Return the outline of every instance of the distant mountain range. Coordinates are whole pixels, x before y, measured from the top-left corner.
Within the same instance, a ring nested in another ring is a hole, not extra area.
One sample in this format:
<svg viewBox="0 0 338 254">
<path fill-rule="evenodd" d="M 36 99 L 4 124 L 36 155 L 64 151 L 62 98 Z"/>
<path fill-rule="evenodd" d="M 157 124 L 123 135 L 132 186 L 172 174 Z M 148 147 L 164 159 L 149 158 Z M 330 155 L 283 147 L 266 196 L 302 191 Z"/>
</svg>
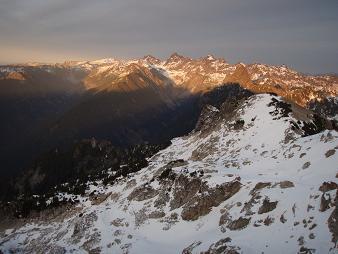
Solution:
<svg viewBox="0 0 338 254">
<path fill-rule="evenodd" d="M 120 60 L 111 58 L 92 61 L 72 61 L 59 64 L 42 64 L 36 63 L 0 66 L 0 117 L 3 123 L 0 131 L 1 145 L 0 150 L 1 172 L 12 172 L 28 166 L 34 158 L 46 150 L 61 146 L 68 146 L 78 140 L 91 137 L 110 140 L 114 145 L 123 146 L 144 143 L 163 143 L 174 137 L 185 134 L 193 129 L 203 106 L 203 95 L 225 84 L 237 84 L 255 93 L 274 93 L 307 108 L 315 104 L 317 112 L 330 113 L 328 117 L 335 118 L 335 112 L 318 109 L 321 101 L 338 96 L 338 77 L 334 75 L 311 76 L 300 73 L 283 66 L 272 66 L 261 64 L 230 64 L 223 59 L 209 55 L 205 57 L 194 59 L 174 53 L 164 61 L 149 55 L 140 59 Z M 336 100 L 328 99 L 329 103 L 325 108 L 335 108 Z M 21 160 L 15 160 L 19 153 Z"/>
</svg>

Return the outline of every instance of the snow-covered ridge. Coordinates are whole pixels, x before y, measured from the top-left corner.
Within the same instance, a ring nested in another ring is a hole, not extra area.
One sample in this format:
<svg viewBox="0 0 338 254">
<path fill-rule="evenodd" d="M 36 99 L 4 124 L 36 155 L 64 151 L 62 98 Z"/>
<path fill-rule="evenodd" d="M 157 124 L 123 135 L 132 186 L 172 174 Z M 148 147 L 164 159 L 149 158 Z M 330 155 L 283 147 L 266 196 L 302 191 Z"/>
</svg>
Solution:
<svg viewBox="0 0 338 254">
<path fill-rule="evenodd" d="M 305 136 L 301 127 L 312 121 L 310 116 L 299 108 L 284 103 L 280 97 L 262 94 L 252 96 L 248 99 L 240 101 L 233 111 L 227 109 L 231 105 L 225 104 L 219 109 L 210 108 L 213 113 L 207 126 L 184 137 L 175 138 L 170 146 L 149 159 L 149 166 L 111 185 L 104 186 L 100 181 L 90 186 L 88 192 L 95 192 L 96 196 L 84 197 L 79 205 L 56 216 L 51 215 L 2 232 L 0 249 L 6 253 L 12 250 L 21 251 L 81 253 L 90 252 L 113 253 L 198 253 L 209 250 L 211 254 L 221 250 L 233 253 L 292 253 L 309 250 L 313 253 L 336 253 L 335 244 L 332 239 L 330 224 L 336 205 L 334 201 L 337 192 L 338 134 L 333 130 L 327 130 L 314 135 Z M 300 129 L 294 129 L 295 123 Z M 68 194 L 59 194 L 62 198 Z"/>
</svg>

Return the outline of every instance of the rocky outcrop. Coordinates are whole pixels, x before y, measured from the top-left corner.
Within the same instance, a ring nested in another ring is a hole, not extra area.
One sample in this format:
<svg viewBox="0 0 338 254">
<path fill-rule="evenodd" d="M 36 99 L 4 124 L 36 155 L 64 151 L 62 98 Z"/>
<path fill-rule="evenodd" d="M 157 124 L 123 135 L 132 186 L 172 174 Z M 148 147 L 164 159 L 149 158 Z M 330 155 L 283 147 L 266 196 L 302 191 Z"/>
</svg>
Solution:
<svg viewBox="0 0 338 254">
<path fill-rule="evenodd" d="M 226 237 L 228 238 L 221 239 L 216 242 L 210 246 L 208 250 L 204 252 L 201 252 L 201 254 L 239 254 L 240 248 L 233 246 L 230 245 L 231 239 L 232 238 Z"/>
<path fill-rule="evenodd" d="M 241 217 L 237 219 L 229 222 L 227 226 L 230 230 L 240 230 L 244 228 L 250 223 L 251 219 L 249 216 L 249 218 Z"/>
<path fill-rule="evenodd" d="M 170 206 L 171 210 L 178 208 L 185 204 L 193 198 L 202 188 L 202 183 L 201 179 L 197 178 L 190 178 L 186 176 L 182 175 L 179 175 L 175 180 L 173 187 L 173 198 L 170 203 Z M 206 188 L 205 184 L 203 187 Z"/>
<path fill-rule="evenodd" d="M 267 213 L 275 209 L 277 205 L 278 201 L 270 202 L 269 198 L 266 197 L 263 201 L 263 203 L 261 207 L 259 208 L 258 213 L 259 214 Z"/>
<path fill-rule="evenodd" d="M 328 225 L 329 229 L 332 234 L 332 241 L 335 245 L 336 248 L 338 244 L 338 189 L 336 192 L 336 197 L 334 203 L 334 209 L 331 214 L 328 220 Z"/>
<path fill-rule="evenodd" d="M 206 215 L 211 211 L 212 207 L 215 207 L 231 197 L 240 190 L 242 184 L 238 181 L 232 181 L 234 182 L 225 183 L 221 185 L 211 188 L 202 189 L 200 194 L 196 195 L 188 202 L 184 206 L 181 215 L 182 219 L 187 220 L 195 220 L 202 216 Z"/>
<path fill-rule="evenodd" d="M 197 122 L 194 130 L 197 131 L 203 131 L 207 128 L 211 128 L 210 127 L 214 122 L 219 111 L 218 109 L 210 105 L 207 105 L 203 107 L 201 114 Z"/>
<path fill-rule="evenodd" d="M 151 187 L 152 186 L 145 185 L 144 186 L 138 187 L 134 189 L 128 197 L 128 200 L 142 201 L 145 200 L 155 197 L 158 193 L 159 192 Z"/>
</svg>

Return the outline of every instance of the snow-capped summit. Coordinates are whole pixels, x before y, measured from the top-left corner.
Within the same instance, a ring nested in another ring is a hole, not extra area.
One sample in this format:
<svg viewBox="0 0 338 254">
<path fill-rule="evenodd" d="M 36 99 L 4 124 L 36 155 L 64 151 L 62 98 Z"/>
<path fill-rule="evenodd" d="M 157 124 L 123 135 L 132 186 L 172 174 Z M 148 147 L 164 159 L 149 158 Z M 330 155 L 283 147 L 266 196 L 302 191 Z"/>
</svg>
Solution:
<svg viewBox="0 0 338 254">
<path fill-rule="evenodd" d="M 142 58 L 141 59 L 142 63 L 143 61 L 147 64 L 154 65 L 159 65 L 161 64 L 161 60 L 151 55 L 147 55 Z"/>
<path fill-rule="evenodd" d="M 91 61 L 88 63 L 93 64 L 99 65 L 102 64 L 109 64 L 114 63 L 119 60 L 117 60 L 113 58 L 103 58 L 105 59 L 100 59 Z"/>
<path fill-rule="evenodd" d="M 207 54 L 207 58 L 206 56 L 207 60 L 213 61 L 211 60 L 215 60 L 215 57 L 213 55 L 209 54 L 208 56 Z"/>
</svg>

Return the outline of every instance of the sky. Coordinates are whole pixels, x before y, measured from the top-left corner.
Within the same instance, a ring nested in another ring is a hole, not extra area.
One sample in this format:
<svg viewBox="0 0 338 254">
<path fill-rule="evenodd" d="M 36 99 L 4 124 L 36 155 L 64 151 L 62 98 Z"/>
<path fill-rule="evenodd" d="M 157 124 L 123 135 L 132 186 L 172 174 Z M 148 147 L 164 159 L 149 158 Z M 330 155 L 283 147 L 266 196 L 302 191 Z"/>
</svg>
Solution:
<svg viewBox="0 0 338 254">
<path fill-rule="evenodd" d="M 284 64 L 305 73 L 338 73 L 338 0 L 187 0 L 0 0 L 0 63 L 39 62 L 62 62 L 66 60 L 89 60 L 112 57 L 119 58 L 137 58 L 149 54 L 164 59 L 174 52 L 191 57 L 199 57 L 209 54 L 224 58 L 231 63 L 243 62 L 248 63 L 257 62 L 276 65 Z"/>
</svg>

